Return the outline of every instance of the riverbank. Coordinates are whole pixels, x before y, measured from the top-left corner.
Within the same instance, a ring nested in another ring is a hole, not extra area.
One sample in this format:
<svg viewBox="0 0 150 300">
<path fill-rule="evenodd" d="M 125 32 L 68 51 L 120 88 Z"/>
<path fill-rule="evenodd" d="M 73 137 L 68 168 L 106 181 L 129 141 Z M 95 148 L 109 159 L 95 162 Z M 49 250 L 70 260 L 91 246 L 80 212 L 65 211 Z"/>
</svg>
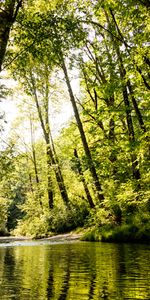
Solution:
<svg viewBox="0 0 150 300">
<path fill-rule="evenodd" d="M 61 240 L 59 241 L 68 240 L 66 241 L 70 240 L 72 241 L 73 240 L 79 240 L 83 237 L 83 233 L 78 233 L 70 232 L 72 233 L 67 233 L 51 236 L 43 239 L 50 240 L 57 240 L 55 241 Z"/>
<path fill-rule="evenodd" d="M 95 226 L 90 228 L 85 232 L 81 238 L 81 240 L 86 241 L 102 242 L 115 243 L 133 243 L 150 244 L 150 229 L 149 225 L 145 226 L 141 224 L 141 226 L 137 226 L 133 224 L 122 224 L 124 225 L 113 226 L 109 225 L 100 227 L 95 227 Z"/>
<path fill-rule="evenodd" d="M 81 228 L 76 231 L 72 231 L 68 233 L 56 234 L 52 234 L 48 236 L 39 237 L 25 236 L 1 236 L 0 239 L 0 243 L 4 243 L 3 242 L 7 243 L 16 241 L 35 240 L 49 240 L 53 242 L 61 242 L 77 240 L 88 241 L 93 242 L 124 243 L 145 243 L 149 244 L 150 242 L 150 233 L 149 228 L 142 228 L 144 227 L 139 228 L 130 224 L 131 225 L 123 224 L 125 225 L 112 227 L 104 226 L 100 228 L 96 227 L 95 226 L 90 228 L 84 229 Z"/>
<path fill-rule="evenodd" d="M 40 238 L 40 240 L 50 240 L 54 242 L 59 242 L 59 241 L 61 242 L 67 240 L 65 241 L 70 241 L 79 240 L 83 237 L 83 233 L 79 233 L 71 232 L 70 233 L 66 233 L 57 235 L 54 235 L 47 237 Z M 1 237 L 0 238 L 0 243 L 4 243 L 3 242 L 7 243 L 11 242 L 18 241 L 33 240 L 35 238 L 23 236 L 16 237 L 18 236 L 3 236 Z"/>
</svg>

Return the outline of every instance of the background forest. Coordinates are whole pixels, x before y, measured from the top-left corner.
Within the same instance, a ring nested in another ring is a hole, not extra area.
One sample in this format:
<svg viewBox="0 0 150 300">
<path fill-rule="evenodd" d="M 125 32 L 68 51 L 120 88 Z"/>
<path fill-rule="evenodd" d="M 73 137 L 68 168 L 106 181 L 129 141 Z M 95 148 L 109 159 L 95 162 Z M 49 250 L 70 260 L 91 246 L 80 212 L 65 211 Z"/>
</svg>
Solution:
<svg viewBox="0 0 150 300">
<path fill-rule="evenodd" d="M 0 159 L 0 230 L 1 234 L 25 235 L 35 237 L 39 237 L 70 231 L 77 228 L 85 228 L 85 240 L 148 241 L 150 238 L 150 165 L 149 161 L 150 153 L 150 118 L 149 97 L 150 91 L 149 18 L 150 0 L 137 1 L 133 0 L 78 0 L 58 0 L 48 1 L 44 0 L 16 1 L 5 0 L 0 3 L 0 55 L 1 77 L 0 94 L 1 100 L 7 104 L 8 95 L 13 98 L 18 108 L 19 115 L 13 123 L 9 135 L 4 141 L 5 124 L 6 120 L 1 110 L 0 124 L 1 136 Z M 15 82 L 15 88 L 8 88 L 6 77 Z M 66 115 L 65 120 L 62 114 L 62 108 Z"/>
</svg>

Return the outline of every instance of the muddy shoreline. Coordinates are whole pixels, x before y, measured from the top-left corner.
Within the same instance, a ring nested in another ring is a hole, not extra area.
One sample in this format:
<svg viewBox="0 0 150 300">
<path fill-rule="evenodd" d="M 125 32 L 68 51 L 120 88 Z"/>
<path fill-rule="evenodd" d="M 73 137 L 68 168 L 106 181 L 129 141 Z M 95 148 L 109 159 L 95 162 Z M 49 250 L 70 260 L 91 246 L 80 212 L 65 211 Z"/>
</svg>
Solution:
<svg viewBox="0 0 150 300">
<path fill-rule="evenodd" d="M 6 242 L 4 243 L 6 243 L 18 241 L 35 240 L 44 240 L 61 241 L 65 241 L 65 240 L 67 241 L 80 240 L 80 238 L 81 238 L 83 234 L 73 233 L 65 233 L 67 234 L 52 235 L 54 236 L 44 237 L 39 239 L 38 237 L 38 239 L 30 237 L 21 236 L 15 237 L 17 236 L 1 236 L 0 239 L 0 243 Z"/>
</svg>

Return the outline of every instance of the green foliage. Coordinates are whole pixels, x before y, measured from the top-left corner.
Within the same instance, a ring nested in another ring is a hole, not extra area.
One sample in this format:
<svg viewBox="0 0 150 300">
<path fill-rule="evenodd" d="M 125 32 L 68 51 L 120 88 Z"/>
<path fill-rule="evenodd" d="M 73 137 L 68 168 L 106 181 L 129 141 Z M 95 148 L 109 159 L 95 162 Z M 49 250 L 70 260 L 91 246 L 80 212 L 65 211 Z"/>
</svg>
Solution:
<svg viewBox="0 0 150 300">
<path fill-rule="evenodd" d="M 101 241 L 101 236 L 98 230 L 99 229 L 97 229 L 94 227 L 86 231 L 81 238 L 82 241 L 88 241 L 93 242 L 97 241 L 95 242 Z"/>
<path fill-rule="evenodd" d="M 124 224 L 120 226 L 116 227 L 112 229 L 107 230 L 103 229 L 101 232 L 101 240 L 107 242 L 143 242 L 150 243 L 150 238 L 149 234 L 150 228 L 150 223 L 148 223 L 145 225 L 144 226 L 142 222 L 139 226 L 136 224 Z"/>
<path fill-rule="evenodd" d="M 0 198 L 0 236 L 2 235 L 6 235 L 7 233 L 7 229 L 6 227 L 7 223 L 7 219 L 8 215 L 7 217 L 8 204 L 7 200 L 1 197 Z"/>
<path fill-rule="evenodd" d="M 34 238 L 38 238 L 53 234 L 60 233 L 68 232 L 77 228 L 84 226 L 85 221 L 89 213 L 87 207 L 83 204 L 81 204 L 68 208 L 62 205 L 58 207 L 56 207 L 51 211 L 45 210 L 43 213 L 41 210 L 35 203 L 32 198 L 29 198 L 27 203 L 22 206 L 23 209 L 26 213 L 22 220 L 18 220 L 17 226 L 12 232 L 13 235 L 21 235 L 30 236 Z M 29 207 L 29 201 L 33 201 L 30 204 L 30 210 Z"/>
<path fill-rule="evenodd" d="M 38 216 L 36 215 L 37 216 L 32 216 L 32 220 L 31 218 L 26 218 L 22 220 L 19 220 L 16 228 L 11 232 L 13 235 L 20 236 L 29 236 L 33 238 L 40 238 L 50 235 L 48 223 L 47 218 L 47 216 L 43 215 Z"/>
<path fill-rule="evenodd" d="M 80 203 L 70 207 L 71 208 L 61 207 L 56 207 L 50 214 L 48 220 L 49 218 L 49 227 L 50 231 L 57 233 L 63 233 L 76 229 L 76 228 L 84 226 L 87 217 L 89 213 L 88 209 L 87 208 L 84 203 Z"/>
</svg>

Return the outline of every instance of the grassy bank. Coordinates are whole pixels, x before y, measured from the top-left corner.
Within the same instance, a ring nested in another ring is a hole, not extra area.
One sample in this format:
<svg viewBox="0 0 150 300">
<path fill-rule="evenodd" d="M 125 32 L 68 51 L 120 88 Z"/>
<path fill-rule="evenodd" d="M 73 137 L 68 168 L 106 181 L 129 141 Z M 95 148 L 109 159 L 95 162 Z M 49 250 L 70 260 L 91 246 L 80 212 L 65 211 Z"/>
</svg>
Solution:
<svg viewBox="0 0 150 300">
<path fill-rule="evenodd" d="M 131 242 L 142 243 L 150 243 L 150 226 L 148 225 L 144 226 L 142 223 L 140 229 L 138 226 L 131 224 L 122 224 L 124 225 L 112 226 L 102 226 L 101 228 L 95 227 L 94 227 L 87 229 L 86 233 L 84 233 L 81 239 L 81 240 L 86 241 L 94 241 L 99 242 L 97 241 L 108 242 L 128 242 L 133 243 Z"/>
</svg>

